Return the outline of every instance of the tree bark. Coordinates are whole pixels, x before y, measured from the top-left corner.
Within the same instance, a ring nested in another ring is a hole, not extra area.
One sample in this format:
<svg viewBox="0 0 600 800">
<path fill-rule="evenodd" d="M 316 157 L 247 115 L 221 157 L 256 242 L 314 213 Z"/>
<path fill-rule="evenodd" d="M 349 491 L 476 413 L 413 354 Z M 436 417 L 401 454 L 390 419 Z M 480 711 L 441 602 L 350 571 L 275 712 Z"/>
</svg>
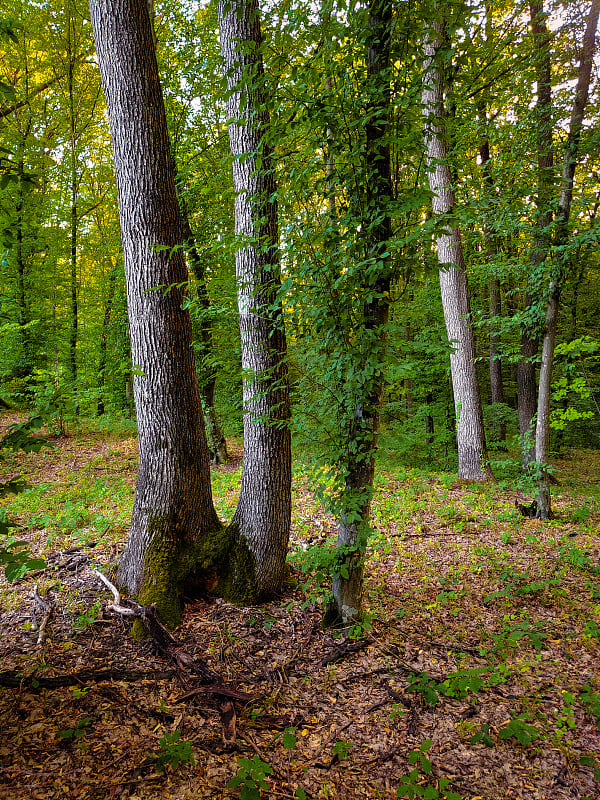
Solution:
<svg viewBox="0 0 600 800">
<path fill-rule="evenodd" d="M 235 196 L 235 231 L 239 241 L 236 253 L 236 270 L 243 378 L 243 405 L 244 455 L 240 496 L 233 523 L 245 539 L 255 560 L 258 591 L 263 597 L 280 591 L 283 582 L 291 515 L 291 449 L 289 423 L 290 410 L 284 324 L 279 289 L 278 221 L 273 152 L 266 138 L 270 121 L 265 106 L 260 21 L 257 0 L 223 0 L 219 5 L 221 48 L 229 91 L 227 103 Z"/>
<path fill-rule="evenodd" d="M 550 282 L 546 312 L 539 383 L 536 429 L 535 454 L 538 470 L 538 491 L 536 498 L 539 518 L 546 519 L 551 518 L 551 506 L 548 473 L 546 467 L 550 427 L 550 406 L 552 374 L 560 295 L 568 265 L 568 257 L 565 253 L 569 235 L 568 227 L 572 202 L 574 178 L 585 111 L 588 99 L 598 19 L 600 12 L 600 0 L 593 0 L 586 26 L 579 66 L 578 79 L 570 121 L 569 133 L 565 142 L 561 181 L 561 188 L 555 223 L 554 248 L 555 258 Z"/>
<path fill-rule="evenodd" d="M 448 223 L 436 237 L 441 293 L 447 334 L 451 347 L 450 362 L 455 404 L 458 459 L 458 477 L 470 481 L 492 479 L 486 448 L 481 401 L 475 366 L 475 346 L 470 314 L 468 282 L 459 227 Z M 456 206 L 444 129 L 445 114 L 443 76 L 438 54 L 444 34 L 442 23 L 434 22 L 425 38 L 424 84 L 422 95 L 425 140 L 433 214 L 439 218 L 451 213 Z"/>
<path fill-rule="evenodd" d="M 335 605 L 326 618 L 328 624 L 340 622 L 346 627 L 362 617 L 364 564 L 373 487 L 381 400 L 384 382 L 383 364 L 392 270 L 387 244 L 392 236 L 390 206 L 393 195 L 389 141 L 391 94 L 390 90 L 392 7 L 390 0 L 370 0 L 367 4 L 368 13 L 367 50 L 366 54 L 368 99 L 365 150 L 365 207 L 369 215 L 361 226 L 365 231 L 365 251 L 376 266 L 370 279 L 361 288 L 366 298 L 363 308 L 363 362 L 373 364 L 373 370 L 365 370 L 365 377 L 357 392 L 355 412 L 348 438 L 349 460 L 346 465 L 346 476 L 337 540 L 338 555 L 332 588 Z"/>
<path fill-rule="evenodd" d="M 537 87 L 536 113 L 537 161 L 537 179 L 536 216 L 534 238 L 529 260 L 529 277 L 525 305 L 526 315 L 528 319 L 523 328 L 521 338 L 521 357 L 517 366 L 518 404 L 523 469 L 527 469 L 535 460 L 535 416 L 537 409 L 536 359 L 539 347 L 540 314 L 535 310 L 539 299 L 536 283 L 549 252 L 551 237 L 553 183 L 554 179 L 551 65 L 550 54 L 551 35 L 546 24 L 542 1 L 531 0 L 530 13 Z"/>
<path fill-rule="evenodd" d="M 67 30 L 66 34 L 67 78 L 69 121 L 69 137 L 71 164 L 70 186 L 71 196 L 70 229 L 70 290 L 71 312 L 71 327 L 69 335 L 69 362 L 71 387 L 75 408 L 77 408 L 77 350 L 79 317 L 78 300 L 77 270 L 78 246 L 78 203 L 79 183 L 77 151 L 77 121 L 75 103 L 75 65 L 77 61 L 74 56 L 72 45 L 72 15 L 67 8 L 66 17 Z"/>
<path fill-rule="evenodd" d="M 209 359 L 213 349 L 212 326 L 210 315 L 211 306 L 207 289 L 204 265 L 197 247 L 196 239 L 190 223 L 188 207 L 179 185 L 179 178 L 176 159 L 172 152 L 172 159 L 178 197 L 182 218 L 184 243 L 189 265 L 195 278 L 200 306 L 202 310 L 200 351 L 202 361 Z M 214 406 L 214 397 L 217 375 L 214 365 L 207 367 L 203 362 L 200 367 L 200 389 L 202 397 L 205 427 L 212 461 L 215 464 L 224 464 L 228 461 L 227 445 Z"/>
<path fill-rule="evenodd" d="M 499 351 L 500 338 L 498 320 L 501 314 L 501 293 L 500 280 L 491 272 L 489 280 L 489 306 L 490 320 L 489 347 L 489 364 L 491 399 L 492 405 L 504 405 L 504 393 L 502 375 L 502 364 Z M 493 178 L 490 172 L 490 149 L 489 140 L 486 133 L 479 146 L 479 153 L 482 170 L 483 183 L 489 197 L 493 189 Z M 486 259 L 493 271 L 492 263 L 497 253 L 496 238 L 490 225 L 484 225 L 484 243 Z M 496 445 L 504 446 L 506 438 L 506 424 L 494 409 L 493 416 L 493 438 Z M 480 118 L 482 123 L 487 125 L 485 102 L 480 109 Z M 490 10 L 486 8 L 486 20 L 489 20 Z M 488 42 L 490 37 L 488 32 Z"/>
<path fill-rule="evenodd" d="M 182 591 L 192 576 L 216 581 L 214 565 L 228 558 L 230 539 L 226 541 L 212 503 L 209 460 L 195 368 L 189 313 L 182 309 L 184 285 L 188 279 L 182 247 L 182 227 L 170 157 L 165 113 L 146 0 L 91 0 L 90 10 L 112 136 L 125 266 L 140 457 L 133 513 L 127 545 L 118 569 L 118 583 L 139 597 L 142 604 L 156 603 L 162 622 L 172 626 L 180 620 Z M 235 569 L 243 568 L 239 559 Z"/>
<path fill-rule="evenodd" d="M 102 416 L 105 412 L 105 406 L 104 397 L 106 385 L 107 350 L 109 329 L 116 286 L 116 265 L 109 261 L 110 267 L 108 289 L 108 295 L 105 306 L 100 338 L 98 370 L 98 388 L 100 394 L 97 407 L 97 416 Z"/>
</svg>

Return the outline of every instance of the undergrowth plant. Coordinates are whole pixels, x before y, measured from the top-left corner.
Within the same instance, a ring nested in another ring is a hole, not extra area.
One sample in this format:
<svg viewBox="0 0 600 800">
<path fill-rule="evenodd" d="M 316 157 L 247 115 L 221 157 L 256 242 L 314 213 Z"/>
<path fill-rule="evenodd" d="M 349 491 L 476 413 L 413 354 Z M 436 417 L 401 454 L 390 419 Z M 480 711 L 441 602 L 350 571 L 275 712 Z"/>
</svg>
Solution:
<svg viewBox="0 0 600 800">
<path fill-rule="evenodd" d="M 195 762 L 190 742 L 186 740 L 181 740 L 181 735 L 180 731 L 176 730 L 172 732 L 165 732 L 164 736 L 159 739 L 160 751 L 157 757 L 157 769 L 160 773 L 165 770 L 168 765 L 173 771 L 184 765 L 189 764 L 193 765 Z"/>
<path fill-rule="evenodd" d="M 412 800 L 417 797 L 421 797 L 427 800 L 462 800 L 461 796 L 448 788 L 450 783 L 448 779 L 443 777 L 439 779 L 437 787 L 431 784 L 423 785 L 423 780 L 431 780 L 433 769 L 433 764 L 426 755 L 432 744 L 432 740 L 424 740 L 418 749 L 410 752 L 408 758 L 408 765 L 414 767 L 408 774 L 402 776 L 397 791 L 397 797 Z"/>
</svg>

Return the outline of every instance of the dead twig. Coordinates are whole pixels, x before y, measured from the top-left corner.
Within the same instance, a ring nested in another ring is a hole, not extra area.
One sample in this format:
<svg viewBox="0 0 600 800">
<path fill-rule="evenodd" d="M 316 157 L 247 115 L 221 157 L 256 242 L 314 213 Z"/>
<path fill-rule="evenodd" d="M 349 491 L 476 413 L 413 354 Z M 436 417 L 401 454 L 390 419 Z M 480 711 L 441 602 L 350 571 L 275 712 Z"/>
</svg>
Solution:
<svg viewBox="0 0 600 800">
<path fill-rule="evenodd" d="M 359 652 L 374 643 L 372 639 L 364 639 L 360 641 L 341 645 L 337 647 L 329 654 L 321 660 L 321 666 L 326 666 L 341 660 L 352 654 Z"/>
<path fill-rule="evenodd" d="M 46 627 L 54 609 L 54 602 L 47 603 L 40 595 L 38 585 L 36 584 L 32 595 L 34 603 L 34 607 L 39 606 L 44 613 L 42 621 L 37 629 L 37 620 L 34 609 L 33 618 L 34 630 L 38 629 L 37 645 L 41 646 L 44 642 L 47 636 Z"/>
</svg>

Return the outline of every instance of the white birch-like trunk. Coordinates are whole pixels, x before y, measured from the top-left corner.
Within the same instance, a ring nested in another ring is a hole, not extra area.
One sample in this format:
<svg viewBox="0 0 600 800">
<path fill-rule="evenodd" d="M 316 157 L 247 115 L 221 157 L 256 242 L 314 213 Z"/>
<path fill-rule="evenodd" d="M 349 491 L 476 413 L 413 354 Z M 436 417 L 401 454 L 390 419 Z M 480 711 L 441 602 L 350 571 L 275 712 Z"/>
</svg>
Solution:
<svg viewBox="0 0 600 800">
<path fill-rule="evenodd" d="M 235 231 L 240 240 L 236 251 L 236 269 L 243 378 L 243 403 L 244 455 L 240 498 L 234 519 L 254 558 L 259 596 L 269 596 L 279 591 L 283 582 L 291 516 L 291 450 L 289 424 L 290 412 L 284 322 L 278 291 L 280 287 L 277 208 L 273 152 L 265 137 L 270 123 L 264 102 L 260 20 L 256 0 L 222 0 L 219 6 L 219 20 L 221 48 L 230 95 L 227 104 L 235 197 Z"/>
<path fill-rule="evenodd" d="M 446 330 L 451 346 L 450 362 L 456 414 L 458 461 L 458 477 L 470 481 L 485 480 L 492 477 L 487 456 L 481 403 L 475 363 L 475 350 L 469 303 L 469 292 L 460 231 L 457 225 L 447 224 L 437 236 L 436 241 L 438 259 L 440 267 L 439 277 Z M 443 128 L 445 115 L 442 72 L 436 60 L 441 41 L 442 31 L 440 23 L 434 23 L 424 40 L 425 55 L 422 97 L 426 152 L 434 217 L 442 217 L 452 212 L 456 205 L 448 156 L 448 149 Z"/>
</svg>

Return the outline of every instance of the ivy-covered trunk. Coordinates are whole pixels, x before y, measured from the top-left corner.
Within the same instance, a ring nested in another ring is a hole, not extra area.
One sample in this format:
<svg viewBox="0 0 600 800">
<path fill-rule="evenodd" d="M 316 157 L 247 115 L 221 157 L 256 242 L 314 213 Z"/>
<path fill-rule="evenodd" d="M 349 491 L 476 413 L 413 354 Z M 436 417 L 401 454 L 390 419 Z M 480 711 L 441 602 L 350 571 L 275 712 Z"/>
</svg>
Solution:
<svg viewBox="0 0 600 800">
<path fill-rule="evenodd" d="M 338 557 L 333 579 L 334 613 L 327 622 L 341 621 L 345 626 L 361 618 L 362 610 L 364 562 L 375 470 L 375 457 L 379 427 L 379 416 L 384 379 L 385 330 L 388 319 L 392 268 L 389 250 L 389 241 L 392 235 L 390 210 L 393 193 L 391 177 L 389 140 L 391 96 L 390 84 L 391 72 L 390 50 L 392 19 L 392 3 L 388 0 L 368 0 L 368 28 L 366 32 L 367 87 L 369 95 L 365 131 L 365 218 L 362 226 L 365 233 L 365 248 L 370 275 L 361 288 L 364 296 L 362 340 L 362 364 L 357 365 L 357 371 L 362 377 L 356 388 L 356 403 L 348 437 L 346 473 L 337 540 Z"/>
<path fill-rule="evenodd" d="M 180 620 L 182 591 L 191 580 L 216 586 L 223 568 L 228 569 L 234 561 L 229 555 L 232 537 L 224 531 L 214 510 L 211 493 L 209 460 L 193 353 L 191 323 L 188 311 L 183 310 L 183 288 L 188 279 L 182 247 L 182 226 L 170 156 L 165 114 L 146 0 L 93 0 L 89 4 L 112 136 L 125 267 L 140 458 L 133 513 L 127 545 L 116 576 L 120 585 L 138 596 L 142 603 L 156 602 L 161 621 L 172 626 Z M 244 550 L 248 566 L 247 585 L 252 585 L 252 565 Z M 244 564 L 242 559 L 235 562 L 236 569 Z"/>
<path fill-rule="evenodd" d="M 281 303 L 278 240 L 278 222 L 273 151 L 268 141 L 269 119 L 265 104 L 260 21 L 256 0 L 222 0 L 218 7 L 221 47 L 229 93 L 227 109 L 235 195 L 236 271 L 243 379 L 243 407 L 244 455 L 240 496 L 233 524 L 247 543 L 255 561 L 258 592 L 263 597 L 280 591 L 283 582 L 291 514 L 291 450 L 289 424 L 290 413 L 285 334 Z"/>
<path fill-rule="evenodd" d="M 458 458 L 458 477 L 469 481 L 484 480 L 492 477 L 487 455 L 480 395 L 475 363 L 475 346 L 470 313 L 469 291 L 460 231 L 458 226 L 449 221 L 436 238 L 442 303 L 448 339 L 451 344 L 450 363 L 455 405 Z M 444 129 L 445 111 L 443 78 L 439 52 L 443 38 L 443 24 L 435 21 L 425 35 L 422 97 L 427 163 L 434 216 L 441 217 L 451 214 L 456 206 L 447 145 Z"/>
</svg>

